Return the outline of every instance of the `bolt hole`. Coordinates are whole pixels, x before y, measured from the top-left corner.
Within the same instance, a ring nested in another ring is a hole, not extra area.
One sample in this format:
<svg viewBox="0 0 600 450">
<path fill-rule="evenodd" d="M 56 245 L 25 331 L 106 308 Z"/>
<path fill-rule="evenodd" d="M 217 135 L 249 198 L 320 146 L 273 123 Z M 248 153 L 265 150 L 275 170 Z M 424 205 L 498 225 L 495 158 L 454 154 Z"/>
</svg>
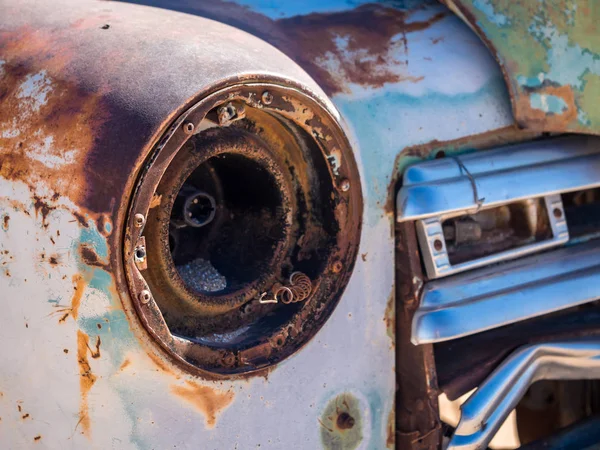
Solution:
<svg viewBox="0 0 600 450">
<path fill-rule="evenodd" d="M 146 254 L 145 249 L 141 248 L 139 248 L 135 250 L 135 257 L 140 260 L 145 258 Z"/>
<path fill-rule="evenodd" d="M 338 415 L 336 423 L 338 428 L 342 430 L 351 429 L 355 424 L 355 420 L 351 415 L 346 412 L 343 412 Z"/>
<path fill-rule="evenodd" d="M 438 151 L 435 155 L 435 159 L 440 159 L 445 157 L 446 156 L 445 151 Z"/>
<path fill-rule="evenodd" d="M 558 219 L 562 218 L 563 214 L 561 209 L 559 208 L 554 208 L 553 213 L 554 217 Z"/>
<path fill-rule="evenodd" d="M 443 248 L 443 244 L 441 240 L 437 239 L 434 242 L 434 249 L 437 251 L 441 251 Z"/>
</svg>

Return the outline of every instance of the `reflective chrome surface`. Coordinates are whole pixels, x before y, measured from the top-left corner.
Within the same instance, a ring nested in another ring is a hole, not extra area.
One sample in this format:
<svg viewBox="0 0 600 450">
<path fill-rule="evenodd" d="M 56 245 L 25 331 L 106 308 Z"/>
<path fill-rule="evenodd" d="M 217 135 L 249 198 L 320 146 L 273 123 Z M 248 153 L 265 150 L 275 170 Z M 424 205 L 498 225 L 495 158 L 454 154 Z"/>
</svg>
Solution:
<svg viewBox="0 0 600 450">
<path fill-rule="evenodd" d="M 455 157 L 449 157 L 417 164 L 407 169 L 403 177 L 403 185 L 397 196 L 397 220 L 401 222 L 443 215 L 447 216 L 465 213 L 472 213 L 483 207 L 490 207 L 528 198 L 546 196 L 558 193 L 600 186 L 600 142 L 597 138 L 577 136 L 528 143 Z"/>
<path fill-rule="evenodd" d="M 547 211 L 560 210 L 561 214 L 559 219 L 552 214 L 548 214 L 548 218 L 552 232 L 552 238 L 532 243 L 526 246 L 518 247 L 472 260 L 457 264 L 451 264 L 443 234 L 442 217 L 440 216 L 417 221 L 416 223 L 419 241 L 422 252 L 423 261 L 429 278 L 433 279 L 458 273 L 484 266 L 497 262 L 520 257 L 564 244 L 569 240 L 569 233 L 560 194 L 546 196 L 544 199 Z"/>
<path fill-rule="evenodd" d="M 485 449 L 508 415 L 516 406 L 531 384 L 541 379 L 592 379 L 600 377 L 600 338 L 586 340 L 539 344 L 524 347 L 516 351 L 499 366 L 463 405 L 461 419 L 447 450 L 476 450 Z"/>
<path fill-rule="evenodd" d="M 592 242 L 582 245 L 574 246 L 509 262 L 503 265 L 478 270 L 425 284 L 420 306 L 413 319 L 412 341 L 416 344 L 439 342 L 461 337 L 589 302 L 600 298 L 600 242 Z"/>
</svg>

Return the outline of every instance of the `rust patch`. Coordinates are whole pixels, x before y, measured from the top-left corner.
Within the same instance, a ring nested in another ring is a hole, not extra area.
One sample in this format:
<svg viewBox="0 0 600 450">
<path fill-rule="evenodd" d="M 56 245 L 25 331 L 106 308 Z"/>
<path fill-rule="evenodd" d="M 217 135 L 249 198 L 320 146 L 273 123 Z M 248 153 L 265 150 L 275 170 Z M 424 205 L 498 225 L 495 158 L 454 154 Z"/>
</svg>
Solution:
<svg viewBox="0 0 600 450">
<path fill-rule="evenodd" d="M 72 278 L 73 283 L 75 284 L 73 288 L 74 292 L 71 302 L 70 308 L 66 308 L 56 311 L 60 313 L 64 313 L 59 320 L 59 323 L 63 323 L 71 315 L 75 321 L 78 316 L 78 311 L 81 301 L 86 283 L 85 279 L 79 274 L 75 274 Z"/>
<path fill-rule="evenodd" d="M 80 255 L 83 261 L 89 266 L 102 268 L 110 272 L 110 268 L 106 267 L 109 265 L 105 262 L 103 262 L 94 250 L 92 246 L 86 244 L 82 244 L 79 248 Z"/>
<path fill-rule="evenodd" d="M 59 259 L 58 255 L 54 255 L 49 258 L 49 263 L 54 266 L 59 264 Z"/>
<path fill-rule="evenodd" d="M 9 227 L 10 216 L 7 213 L 3 218 L 3 223 L 2 227 L 4 231 L 8 231 Z"/>
<path fill-rule="evenodd" d="M 155 365 L 159 368 L 157 369 L 169 374 L 173 374 L 173 372 L 160 358 L 160 357 L 151 352 L 148 352 L 147 354 Z"/>
<path fill-rule="evenodd" d="M 438 13 L 427 21 L 406 23 L 407 13 L 399 9 L 369 4 L 348 11 L 326 14 L 312 14 L 278 20 L 277 24 L 295 45 L 290 55 L 319 82 L 320 86 L 330 95 L 341 92 L 349 92 L 347 84 L 356 84 L 377 89 L 387 83 L 397 83 L 402 81 L 417 82 L 422 79 L 399 74 L 399 69 L 408 65 L 407 33 L 424 29 L 446 16 L 447 12 Z M 392 38 L 401 33 L 404 38 L 397 40 Z M 402 54 L 402 59 L 397 58 Z"/>
<path fill-rule="evenodd" d="M 360 402 L 351 394 L 347 393 L 343 393 L 330 400 L 318 421 L 321 431 L 321 438 L 324 449 L 354 449 L 358 447 L 363 439 L 362 424 L 362 420 L 360 412 Z"/>
<path fill-rule="evenodd" d="M 395 299 L 395 290 L 393 289 L 389 296 L 383 320 L 384 320 L 388 337 L 391 339 L 391 344 L 392 348 L 395 347 L 396 320 L 395 309 L 396 302 Z"/>
<path fill-rule="evenodd" d="M 394 400 L 393 406 L 388 416 L 387 430 L 386 447 L 391 449 L 395 448 L 395 415 L 396 405 Z"/>
<path fill-rule="evenodd" d="M 41 440 L 42 436 L 41 435 L 37 435 L 39 436 L 34 437 L 34 441 L 38 441 Z"/>
<path fill-rule="evenodd" d="M 329 13 L 317 13 L 274 20 L 252 10 L 245 6 L 222 0 L 210 2 L 190 2 L 186 0 L 177 0 L 161 6 L 198 15 L 229 24 L 252 34 L 270 43 L 296 62 L 313 78 L 328 95 L 349 92 L 349 84 L 358 84 L 367 87 L 377 88 L 387 83 L 407 82 L 417 82 L 421 79 L 401 74 L 408 63 L 407 33 L 424 30 L 448 15 L 450 11 L 443 11 L 422 22 L 407 22 L 409 11 L 373 3 L 360 6 L 351 10 Z"/>
<path fill-rule="evenodd" d="M 520 127 L 537 130 L 563 132 L 569 127 L 570 123 L 577 120 L 577 107 L 572 87 L 570 85 L 558 86 L 546 85 L 541 88 L 532 90 L 526 93 L 530 95 L 519 95 L 515 97 L 515 119 Z M 543 110 L 532 107 L 531 98 L 532 94 L 538 94 L 541 96 L 551 96 L 560 98 L 564 101 L 566 108 L 559 114 L 550 113 Z"/>
<path fill-rule="evenodd" d="M 177 385 L 170 387 L 173 393 L 192 405 L 205 416 L 205 424 L 207 428 L 212 428 L 215 426 L 217 417 L 222 411 L 230 405 L 234 398 L 234 393 L 229 391 L 222 391 L 206 386 L 202 386 L 190 381 L 186 381 L 186 386 Z"/>
<path fill-rule="evenodd" d="M 77 334 L 77 354 L 80 377 L 80 396 L 79 421 L 77 425 L 81 427 L 81 433 L 86 436 L 90 437 L 90 424 L 88 398 L 89 392 L 97 378 L 92 372 L 88 359 L 87 351 L 90 350 L 89 343 L 89 339 L 88 335 L 78 329 Z"/>
<path fill-rule="evenodd" d="M 101 356 L 100 351 L 101 340 L 100 336 L 96 336 L 96 342 L 93 350 L 88 343 L 88 350 L 89 350 L 92 357 L 92 358 L 96 359 L 100 357 Z"/>
<path fill-rule="evenodd" d="M 59 196 L 68 196 L 78 205 L 85 194 L 85 159 L 89 150 L 94 146 L 95 136 L 107 117 L 101 103 L 100 94 L 77 89 L 71 80 L 66 80 L 64 76 L 75 51 L 67 46 L 65 41 L 60 39 L 60 33 L 24 27 L 14 31 L 0 33 L 2 43 L 3 75 L 0 85 L 0 100 L 2 107 L 0 118 L 0 176 L 10 180 L 20 180 L 33 188 L 42 181 Z M 35 198 L 34 206 L 45 221 L 52 208 L 40 198 Z M 53 54 L 48 48 L 61 50 Z M 53 74 L 62 74 L 59 78 Z"/>
</svg>

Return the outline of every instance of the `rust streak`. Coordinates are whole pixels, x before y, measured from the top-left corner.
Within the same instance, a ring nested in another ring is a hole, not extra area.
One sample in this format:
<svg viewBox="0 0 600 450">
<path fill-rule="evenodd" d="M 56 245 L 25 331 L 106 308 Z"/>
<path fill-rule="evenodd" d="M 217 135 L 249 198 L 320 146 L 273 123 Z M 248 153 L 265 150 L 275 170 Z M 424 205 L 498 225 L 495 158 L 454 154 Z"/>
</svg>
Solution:
<svg viewBox="0 0 600 450">
<path fill-rule="evenodd" d="M 119 369 L 119 371 L 124 371 L 131 363 L 132 362 L 128 359 L 125 359 L 121 365 Z"/>
<path fill-rule="evenodd" d="M 96 359 L 100 357 L 101 356 L 100 351 L 101 340 L 100 336 L 96 336 L 96 342 L 95 347 L 93 350 L 88 343 L 88 348 L 92 357 L 92 358 Z"/>
<path fill-rule="evenodd" d="M 78 329 L 77 334 L 77 354 L 80 376 L 80 397 L 79 419 L 78 426 L 81 426 L 81 433 L 89 438 L 90 434 L 90 424 L 88 398 L 89 392 L 98 378 L 92 373 L 87 354 L 89 347 L 89 339 L 88 335 Z"/>
<path fill-rule="evenodd" d="M 75 284 L 74 289 L 75 291 L 71 302 L 71 306 L 70 313 L 75 321 L 78 316 L 78 311 L 81 301 L 86 282 L 82 276 L 78 274 L 73 276 L 73 281 Z M 60 320 L 63 321 L 68 317 L 69 313 L 68 313 Z"/>
<path fill-rule="evenodd" d="M 206 386 L 202 386 L 190 381 L 186 381 L 186 386 L 177 385 L 170 387 L 173 393 L 192 405 L 205 416 L 205 423 L 207 428 L 212 428 L 215 426 L 217 417 L 219 413 L 230 405 L 234 397 L 234 393 L 229 391 L 222 391 Z"/>
</svg>

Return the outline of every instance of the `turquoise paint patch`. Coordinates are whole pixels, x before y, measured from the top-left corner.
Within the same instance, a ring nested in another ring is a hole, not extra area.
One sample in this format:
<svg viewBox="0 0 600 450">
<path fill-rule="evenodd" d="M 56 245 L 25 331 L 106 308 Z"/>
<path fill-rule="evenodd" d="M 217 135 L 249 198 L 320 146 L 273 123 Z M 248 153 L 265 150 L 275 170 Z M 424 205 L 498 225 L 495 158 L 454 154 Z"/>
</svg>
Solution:
<svg viewBox="0 0 600 450">
<path fill-rule="evenodd" d="M 510 25 L 511 23 L 509 19 L 506 15 L 496 12 L 492 3 L 488 0 L 473 0 L 473 6 L 481 11 L 485 15 L 488 20 L 498 26 L 502 27 Z"/>
<path fill-rule="evenodd" d="M 570 44 L 568 34 L 561 34 L 555 26 L 544 23 L 543 25 L 532 25 L 529 30 L 535 38 L 542 44 L 548 47 L 547 58 L 547 63 L 550 69 L 547 73 L 539 75 L 541 79 L 546 80 L 563 85 L 569 85 L 579 90 L 583 89 L 583 77 L 589 72 L 600 76 L 600 55 L 591 52 L 587 49 L 582 48 L 579 44 Z"/>
<path fill-rule="evenodd" d="M 544 94 L 534 93 L 530 95 L 530 104 L 533 109 L 537 109 L 546 112 L 544 113 L 561 114 L 568 109 L 566 102 L 561 98 L 557 96 Z"/>
<path fill-rule="evenodd" d="M 98 230 L 95 223 L 91 219 L 88 223 L 88 228 L 81 228 L 79 243 L 87 245 L 92 247 L 97 255 L 101 258 L 108 259 L 109 251 L 108 245 L 106 239 Z"/>
<path fill-rule="evenodd" d="M 541 86 L 543 78 L 543 76 L 528 77 L 526 76 L 520 75 L 517 77 L 517 81 L 519 85 L 524 87 L 533 88 Z"/>
</svg>

